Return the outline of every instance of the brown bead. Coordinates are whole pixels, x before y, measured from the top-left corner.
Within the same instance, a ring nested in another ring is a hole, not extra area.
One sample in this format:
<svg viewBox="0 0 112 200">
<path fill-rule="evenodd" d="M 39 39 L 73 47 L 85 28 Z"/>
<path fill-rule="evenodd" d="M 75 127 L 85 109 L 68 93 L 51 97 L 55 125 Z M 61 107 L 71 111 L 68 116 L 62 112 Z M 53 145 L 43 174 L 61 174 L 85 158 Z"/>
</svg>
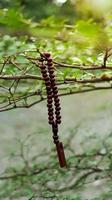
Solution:
<svg viewBox="0 0 112 200">
<path fill-rule="evenodd" d="M 53 72 L 54 74 L 54 67 L 53 66 L 49 66 L 48 68 L 49 72 Z"/>
<path fill-rule="evenodd" d="M 47 79 L 48 75 L 47 77 L 47 74 L 43 74 L 43 78 L 44 80 Z"/>
<path fill-rule="evenodd" d="M 47 70 L 45 69 L 40 70 L 42 71 L 42 74 L 47 73 Z"/>
<path fill-rule="evenodd" d="M 41 71 L 42 75 L 47 74 L 47 71 L 44 69 Z"/>
<path fill-rule="evenodd" d="M 53 61 L 51 57 L 47 58 L 47 60 L 48 64 L 52 62 Z"/>
<path fill-rule="evenodd" d="M 47 91 L 48 96 L 51 96 L 52 95 L 52 91 L 50 90 Z"/>
<path fill-rule="evenodd" d="M 61 110 L 61 107 L 59 106 L 55 108 L 57 109 L 56 110 L 57 112 Z"/>
<path fill-rule="evenodd" d="M 57 123 L 60 124 L 61 124 L 61 119 L 56 120 Z"/>
<path fill-rule="evenodd" d="M 50 81 L 51 83 L 53 89 L 55 85 L 55 78 L 50 78 Z"/>
<path fill-rule="evenodd" d="M 52 94 L 48 94 L 47 98 L 48 96 L 48 99 L 52 99 L 53 95 Z"/>
<path fill-rule="evenodd" d="M 49 70 L 49 73 L 50 75 L 55 73 L 54 72 L 53 70 Z"/>
<path fill-rule="evenodd" d="M 50 121 L 54 120 L 54 117 L 53 116 L 49 116 L 48 119 Z"/>
<path fill-rule="evenodd" d="M 53 90 L 53 92 L 56 96 L 56 94 L 58 94 L 58 90 Z M 58 96 L 58 95 L 57 95 L 57 96 Z"/>
<path fill-rule="evenodd" d="M 48 75 L 50 76 L 50 79 L 54 79 L 55 77 L 55 75 L 53 74 Z"/>
<path fill-rule="evenodd" d="M 50 58 L 51 54 L 47 52 L 46 53 L 45 51 L 44 56 L 48 58 L 49 56 Z"/>
<path fill-rule="evenodd" d="M 49 71 L 53 70 L 54 72 L 54 66 L 53 65 L 51 66 L 48 65 L 48 70 L 51 70 Z"/>
<path fill-rule="evenodd" d="M 49 117 L 53 116 L 53 112 L 52 111 L 48 111 L 48 113 Z"/>
<path fill-rule="evenodd" d="M 47 116 L 50 118 L 48 119 L 54 119 L 54 116 L 52 115 Z"/>
<path fill-rule="evenodd" d="M 51 81 L 51 85 L 53 83 L 55 86 L 54 82 L 55 84 L 55 78 L 52 78 Z"/>
<path fill-rule="evenodd" d="M 61 119 L 61 116 L 59 115 L 55 118 L 57 119 Z"/>
<path fill-rule="evenodd" d="M 60 102 L 60 98 L 59 100 L 58 95 L 55 99 L 55 103 L 59 103 Z"/>
<path fill-rule="evenodd" d="M 40 69 L 41 67 L 41 70 L 46 69 L 46 66 L 45 65 L 41 65 Z"/>
<path fill-rule="evenodd" d="M 52 105 L 53 100 L 51 99 L 47 99 L 47 103 L 51 105 Z"/>
<path fill-rule="evenodd" d="M 52 81 L 51 83 L 52 89 L 55 85 L 55 81 Z"/>
<path fill-rule="evenodd" d="M 60 107 L 60 103 L 56 102 L 55 103 L 55 107 Z"/>
<path fill-rule="evenodd" d="M 55 97 L 53 98 L 57 100 L 58 98 L 58 94 L 54 94 L 53 96 Z"/>
<path fill-rule="evenodd" d="M 53 113 L 53 109 L 54 108 L 50 107 L 49 106 L 48 111 L 52 111 Z"/>
<path fill-rule="evenodd" d="M 53 107 L 52 102 L 49 101 L 53 99 L 49 98 L 48 97 L 47 106 L 48 107 Z"/>
<path fill-rule="evenodd" d="M 49 120 L 48 122 L 50 125 L 54 123 L 54 120 Z"/>
<path fill-rule="evenodd" d="M 56 120 L 61 120 L 61 116 L 60 115 L 56 115 Z"/>
<path fill-rule="evenodd" d="M 55 136 L 56 134 L 57 136 L 58 131 L 58 127 L 56 121 L 55 124 L 53 124 L 52 130 Z"/>
<path fill-rule="evenodd" d="M 53 66 L 53 63 L 52 62 L 50 63 L 51 62 L 47 63 L 48 67 L 49 68 Z"/>
<path fill-rule="evenodd" d="M 56 115 L 60 115 L 60 111 L 57 111 L 56 109 L 55 113 Z"/>
<path fill-rule="evenodd" d="M 55 86 L 54 85 L 53 90 L 58 90 L 57 86 Z"/>
<path fill-rule="evenodd" d="M 59 136 L 57 135 L 53 135 L 54 142 L 55 140 L 56 142 L 59 138 Z"/>
<path fill-rule="evenodd" d="M 49 77 L 46 77 L 44 80 L 47 82 L 48 80 L 49 82 Z"/>
<path fill-rule="evenodd" d="M 49 85 L 47 86 L 46 87 L 47 90 L 51 90 L 51 88 Z"/>
<path fill-rule="evenodd" d="M 47 107 L 50 108 L 52 108 L 52 103 L 47 103 Z"/>
<path fill-rule="evenodd" d="M 50 86 L 50 81 L 46 81 L 45 84 L 46 86 Z"/>
</svg>

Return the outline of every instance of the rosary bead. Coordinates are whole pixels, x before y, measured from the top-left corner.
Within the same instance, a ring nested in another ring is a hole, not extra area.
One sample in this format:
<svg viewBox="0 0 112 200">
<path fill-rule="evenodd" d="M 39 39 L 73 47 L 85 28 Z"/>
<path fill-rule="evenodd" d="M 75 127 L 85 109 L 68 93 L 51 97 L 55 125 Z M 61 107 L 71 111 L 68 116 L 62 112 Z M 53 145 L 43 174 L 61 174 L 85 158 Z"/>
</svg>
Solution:
<svg viewBox="0 0 112 200">
<path fill-rule="evenodd" d="M 54 117 L 55 116 L 51 115 L 50 114 L 49 119 L 54 119 Z"/>
<path fill-rule="evenodd" d="M 49 107 L 48 110 L 48 111 L 52 112 L 51 111 L 53 112 L 53 108 Z"/>
<path fill-rule="evenodd" d="M 54 95 L 57 95 L 58 97 L 57 93 L 58 95 L 58 90 L 53 90 Z"/>
<path fill-rule="evenodd" d="M 52 108 L 52 103 L 47 103 L 47 107 L 50 108 Z"/>
<path fill-rule="evenodd" d="M 48 94 L 47 98 L 48 96 L 48 99 L 52 99 L 53 95 L 52 94 Z"/>
<path fill-rule="evenodd" d="M 53 120 L 49 120 L 48 122 L 51 126 L 54 122 Z"/>
<path fill-rule="evenodd" d="M 53 79 L 55 78 L 55 75 L 54 74 L 50 74 L 50 78 Z"/>
<path fill-rule="evenodd" d="M 54 74 L 54 70 L 49 70 L 49 74 L 52 75 L 50 74 Z"/>
<path fill-rule="evenodd" d="M 60 111 L 57 111 L 56 109 L 55 113 L 57 116 L 60 115 Z"/>
<path fill-rule="evenodd" d="M 61 119 L 57 119 L 59 120 L 56 120 L 57 124 L 61 124 Z"/>
<path fill-rule="evenodd" d="M 46 70 L 42 70 L 41 74 L 42 72 L 42 75 L 47 74 L 48 75 Z"/>
<path fill-rule="evenodd" d="M 48 67 L 49 70 L 54 70 L 54 65 L 50 66 L 48 66 Z M 51 63 L 47 64 L 49 65 L 49 64 Z"/>
<path fill-rule="evenodd" d="M 48 96 L 51 95 L 52 95 L 52 91 L 50 90 L 47 91 Z"/>
<path fill-rule="evenodd" d="M 59 103 L 60 102 L 60 98 L 59 100 L 58 95 L 55 99 L 55 103 Z"/>
<path fill-rule="evenodd" d="M 56 110 L 57 112 L 61 110 L 61 107 L 59 106 L 55 108 L 57 109 Z"/>
<path fill-rule="evenodd" d="M 55 107 L 60 107 L 60 103 L 56 102 L 55 103 Z"/>
<path fill-rule="evenodd" d="M 52 116 L 50 116 L 48 117 L 49 121 L 53 121 L 54 119 L 54 117 Z"/>
<path fill-rule="evenodd" d="M 58 99 L 58 94 L 54 94 L 54 99 Z"/>
<path fill-rule="evenodd" d="M 46 77 L 44 80 L 47 82 L 48 80 L 49 82 L 49 77 Z"/>
<path fill-rule="evenodd" d="M 51 90 L 51 87 L 50 86 L 46 86 L 47 91 L 48 90 Z"/>
<path fill-rule="evenodd" d="M 51 81 L 51 83 L 56 83 L 55 82 L 55 78 L 52 78 Z M 56 84 L 54 84 L 54 85 L 55 85 Z"/>
<path fill-rule="evenodd" d="M 50 104 L 51 103 L 47 103 L 48 111 L 52 110 L 50 111 L 52 111 L 53 108 L 52 103 Z"/>
<path fill-rule="evenodd" d="M 41 65 L 40 69 L 41 67 L 41 70 L 46 69 L 46 66 L 45 65 Z"/>
<path fill-rule="evenodd" d="M 48 69 L 50 73 L 53 72 L 54 74 L 54 67 L 52 66 L 51 65 Z"/>
<path fill-rule="evenodd" d="M 45 57 L 49 58 L 51 55 L 50 53 L 46 52 L 44 54 Z"/>
<path fill-rule="evenodd" d="M 45 82 L 46 87 L 47 86 L 50 86 L 50 81 L 49 80 Z"/>
<path fill-rule="evenodd" d="M 46 74 L 45 73 L 47 74 L 47 70 L 46 69 L 42 69 L 42 74 Z"/>
<path fill-rule="evenodd" d="M 55 82 L 53 80 L 51 83 L 52 88 L 55 86 Z"/>
<path fill-rule="evenodd" d="M 53 61 L 51 57 L 47 58 L 47 60 L 48 64 L 52 62 Z"/>
<path fill-rule="evenodd" d="M 55 86 L 54 85 L 53 90 L 58 90 L 57 86 Z"/>
<path fill-rule="evenodd" d="M 52 129 L 55 136 L 57 136 L 58 131 L 58 127 L 56 121 L 55 124 L 54 123 Z"/>
<path fill-rule="evenodd" d="M 52 101 L 54 100 L 50 99 L 47 99 L 47 103 L 52 105 Z"/>
<path fill-rule="evenodd" d="M 43 73 L 43 78 L 44 80 L 48 77 L 47 74 L 48 73 L 44 74 Z"/>
<path fill-rule="evenodd" d="M 61 116 L 59 114 L 56 118 L 58 119 L 56 120 L 61 119 Z"/>
<path fill-rule="evenodd" d="M 53 115 L 53 112 L 52 111 L 48 111 L 49 118 L 50 117 L 54 116 Z"/>
<path fill-rule="evenodd" d="M 50 62 L 46 64 L 49 66 L 47 67 L 50 67 L 54 65 L 52 64 L 54 63 Z"/>
<path fill-rule="evenodd" d="M 54 142 L 55 140 L 56 142 L 59 138 L 59 136 L 57 135 L 53 135 Z"/>
</svg>

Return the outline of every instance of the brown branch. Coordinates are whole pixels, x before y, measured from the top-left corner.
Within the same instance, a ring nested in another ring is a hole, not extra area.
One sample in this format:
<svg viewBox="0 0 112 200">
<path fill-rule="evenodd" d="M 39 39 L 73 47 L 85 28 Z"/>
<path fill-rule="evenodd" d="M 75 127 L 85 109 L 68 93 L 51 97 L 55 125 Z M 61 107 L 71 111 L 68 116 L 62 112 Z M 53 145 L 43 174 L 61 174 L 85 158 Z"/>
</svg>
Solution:
<svg viewBox="0 0 112 200">
<path fill-rule="evenodd" d="M 73 81 L 77 83 L 93 83 L 106 82 L 112 81 L 112 77 L 101 77 L 97 78 L 85 79 L 68 78 L 63 79 L 66 81 Z"/>
<path fill-rule="evenodd" d="M 18 85 L 19 81 L 24 80 L 38 80 L 43 81 L 43 78 L 40 76 L 33 74 L 28 74 L 27 71 L 28 71 L 34 67 L 39 67 L 39 58 L 36 56 L 33 58 L 24 54 L 22 55 L 34 65 L 32 66 L 27 68 L 21 69 L 21 66 L 14 61 L 11 61 L 11 57 L 4 61 L 3 64 L 2 68 L 3 68 L 8 64 L 13 64 L 19 71 L 19 75 L 13 74 L 14 75 L 9 75 L 1 74 L 0 77 L 1 80 L 9 80 L 14 81 L 10 84 L 12 85 L 8 88 L 5 87 L 6 91 L 7 89 L 8 94 L 6 94 L 6 98 L 3 103 L 3 105 L 0 109 L 0 112 L 17 108 L 28 108 L 46 99 L 45 95 L 43 99 L 42 95 L 44 95 L 42 93 L 34 92 L 26 95 L 15 97 L 16 92 L 18 88 Z M 89 86 L 85 83 L 99 83 L 108 82 L 112 81 L 112 75 L 111 77 L 107 75 L 101 75 L 100 77 L 84 78 L 78 78 L 72 77 L 60 78 L 56 77 L 57 85 L 68 84 L 73 84 L 75 85 L 71 85 L 75 87 L 76 85 L 80 87 L 78 88 L 67 88 L 70 90 L 67 92 L 62 92 L 61 91 L 60 96 L 72 95 L 73 94 L 88 92 L 96 90 L 109 89 L 111 89 L 112 88 L 111 84 L 108 86 L 97 87 L 93 85 Z M 54 65 L 60 67 L 64 67 L 69 68 L 67 67 L 83 70 L 105 70 L 105 67 L 99 66 L 94 65 L 90 67 L 86 66 L 76 65 L 70 65 L 62 63 L 59 63 L 54 61 Z M 32 97 L 38 95 L 40 96 L 40 99 L 32 103 L 28 104 L 27 100 L 32 96 Z M 112 67 L 106 67 L 106 70 L 112 70 Z M 109 54 L 107 53 L 108 54 L 104 56 L 107 57 L 111 54 Z M 17 105 L 18 102 L 22 103 L 19 105 Z M 1 88 L 4 88 L 4 86 L 1 85 Z M 24 100 L 24 103 L 19 101 Z M 59 92 L 61 89 L 62 88 L 59 88 Z M 5 98 L 5 95 L 2 96 Z M 16 56 L 19 54 L 20 54 L 19 52 Z M 20 71 L 22 72 L 20 75 Z M 36 53 L 38 52 L 36 51 L 35 51 Z M 2 103 L 2 102 L 0 103 L 1 105 Z M 7 102 L 8 100 L 8 104 Z"/>
<path fill-rule="evenodd" d="M 60 82 L 64 81 L 65 84 L 65 82 L 69 82 L 73 81 L 71 82 L 82 83 L 92 83 L 107 82 L 112 81 L 112 77 L 102 77 L 102 76 L 98 78 L 80 79 L 78 79 L 70 77 L 69 79 L 69 77 L 64 79 L 57 78 L 57 81 Z M 43 78 L 39 76 L 35 75 L 27 74 L 25 75 L 20 75 L 16 76 L 18 75 L 12 75 L 14 76 L 10 75 L 9 76 L 7 75 L 0 75 L 0 79 L 7 80 L 19 80 L 17 79 L 21 80 L 23 79 L 27 80 L 25 79 L 39 80 L 43 80 Z"/>
<path fill-rule="evenodd" d="M 104 65 L 102 66 L 103 65 L 99 66 L 94 64 L 89 66 L 81 64 L 80 65 L 76 64 L 71 64 L 73 65 L 69 64 L 62 63 L 55 61 L 53 61 L 53 62 L 55 66 L 61 68 L 59 67 L 66 68 L 76 69 L 85 70 L 112 70 L 112 67 L 111 66 L 107 66 L 106 69 Z M 31 56 L 26 56 L 26 57 L 31 63 L 37 65 L 35 66 L 39 67 L 38 63 L 36 62 L 39 61 L 39 58 L 29 57 Z"/>
<path fill-rule="evenodd" d="M 2 67 L 0 71 L 0 74 L 2 74 L 4 68 L 10 57 L 9 57 L 5 60 L 4 61 L 2 64 Z"/>
<path fill-rule="evenodd" d="M 54 61 L 54 63 L 57 67 L 68 68 L 76 69 L 85 70 L 112 70 L 112 67 L 107 66 L 106 68 L 103 66 L 104 67 L 95 65 L 89 66 L 91 67 L 84 65 L 86 66 L 80 65 L 71 65 L 63 63 L 61 63 Z"/>
<path fill-rule="evenodd" d="M 30 168 L 29 172 L 13 173 L 15 174 L 4 176 L 0 176 L 0 180 L 4 180 L 13 179 L 20 177 L 30 176 L 37 175 L 40 173 L 42 173 L 44 171 L 48 170 L 52 170 L 52 168 L 46 167 L 42 169 L 33 170 L 33 172 Z M 81 168 L 76 168 L 76 170 L 85 170 L 83 171 L 88 170 L 92 170 L 94 173 L 98 172 L 109 171 L 109 169 L 105 170 L 99 169 L 101 168 L 87 167 L 89 168 L 85 167 L 86 168 L 79 167 Z M 74 155 L 74 157 L 78 157 L 80 155 L 75 154 L 77 155 Z M 87 175 L 91 174 L 91 172 L 89 172 L 91 171 L 87 172 Z M 84 177 L 85 177 L 85 176 L 83 173 Z M 54 166 L 53 169 L 54 171 Z M 83 158 L 83 155 L 82 156 Z"/>
<path fill-rule="evenodd" d="M 53 62 L 56 67 L 62 68 L 60 67 L 65 68 L 77 69 L 84 70 L 112 70 L 112 67 L 111 66 L 107 66 L 106 68 L 103 66 L 94 65 L 94 64 L 92 65 L 87 66 L 89 65 L 85 65 L 81 64 L 83 65 L 73 64 L 74 65 L 69 64 L 61 63 L 54 61 Z M 30 65 L 30 63 L 26 62 L 27 63 L 22 63 L 10 61 L 5 62 L 5 65 L 12 64 L 17 68 L 20 70 L 21 70 L 19 67 L 20 64 L 25 65 Z M 35 61 L 38 61 L 38 58 L 28 57 L 26 58 L 30 61 L 32 61 L 32 64 L 37 64 Z M 4 64 L 4 62 L 1 62 L 0 64 Z M 40 67 L 38 65 L 36 66 Z"/>
<path fill-rule="evenodd" d="M 25 79 L 32 79 L 39 80 L 43 80 L 42 77 L 36 75 L 26 74 L 24 75 L 0 75 L 0 79 L 7 80 L 12 80 Z"/>
<path fill-rule="evenodd" d="M 107 68 L 106 64 L 108 59 L 111 55 L 112 53 L 109 54 L 109 53 L 111 49 L 112 48 L 107 48 L 105 51 L 103 62 L 103 66 L 101 67 L 106 68 Z"/>
<path fill-rule="evenodd" d="M 4 180 L 13 179 L 20 177 L 23 177 L 36 175 L 43 172 L 43 171 L 50 170 L 52 170 L 50 168 L 46 167 L 44 169 L 40 169 L 33 171 L 32 171 L 29 173 L 25 172 L 21 173 L 16 173 L 11 175 L 3 176 L 0 177 L 0 180 Z"/>
<path fill-rule="evenodd" d="M 112 89 L 112 86 L 104 86 L 106 87 L 100 86 L 102 87 L 97 87 L 86 89 L 75 91 L 71 91 L 71 90 L 68 92 L 64 92 L 66 93 L 59 94 L 59 96 L 65 96 L 77 94 L 82 93 L 90 92 L 99 90 L 103 90 L 107 89 L 105 90 Z M 0 112 L 11 110 L 17 108 L 29 108 L 47 99 L 45 98 L 47 97 L 45 97 L 41 98 L 41 99 L 34 102 L 28 105 L 24 105 L 18 106 L 17 104 L 15 108 L 15 106 L 13 106 L 14 102 L 10 103 L 7 105 L 3 107 L 2 106 L 2 110 L 0 107 Z M 37 94 L 39 93 L 35 92 L 31 94 L 30 93 L 29 97 L 32 96 L 39 95 Z M 23 99 L 25 98 L 23 95 L 22 99 Z M 18 101 L 22 100 L 21 99 L 19 100 L 18 98 Z M 12 105 L 12 107 L 8 107 L 10 106 Z"/>
</svg>

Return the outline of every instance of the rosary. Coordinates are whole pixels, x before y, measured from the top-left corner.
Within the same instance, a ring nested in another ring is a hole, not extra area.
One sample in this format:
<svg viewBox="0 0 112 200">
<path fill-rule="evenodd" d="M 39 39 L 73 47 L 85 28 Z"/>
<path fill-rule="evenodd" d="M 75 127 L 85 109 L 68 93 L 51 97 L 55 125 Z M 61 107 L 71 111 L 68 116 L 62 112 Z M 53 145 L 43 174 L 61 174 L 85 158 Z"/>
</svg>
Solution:
<svg viewBox="0 0 112 200">
<path fill-rule="evenodd" d="M 52 126 L 53 138 L 54 142 L 56 146 L 57 154 L 60 166 L 61 167 L 65 167 L 67 166 L 65 157 L 64 150 L 62 142 L 59 141 L 58 130 L 58 125 L 61 124 L 61 117 L 60 112 L 61 108 L 60 105 L 60 101 L 58 93 L 58 89 L 56 85 L 55 78 L 53 62 L 52 58 L 50 53 L 43 53 L 45 54 L 40 54 L 41 57 L 39 61 L 40 61 L 40 68 L 43 79 L 45 82 L 47 96 L 47 100 L 48 116 L 48 121 L 51 126 Z"/>
</svg>

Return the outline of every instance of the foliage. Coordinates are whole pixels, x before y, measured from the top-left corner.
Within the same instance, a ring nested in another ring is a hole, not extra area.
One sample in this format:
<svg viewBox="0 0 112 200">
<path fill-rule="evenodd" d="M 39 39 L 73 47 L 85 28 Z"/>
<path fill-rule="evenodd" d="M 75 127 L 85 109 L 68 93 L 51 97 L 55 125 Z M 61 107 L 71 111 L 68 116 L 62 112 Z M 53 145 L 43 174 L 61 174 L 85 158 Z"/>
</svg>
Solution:
<svg viewBox="0 0 112 200">
<path fill-rule="evenodd" d="M 47 40 L 42 44 L 43 40 L 41 39 L 29 42 L 27 42 L 27 37 L 23 37 L 20 41 L 16 37 L 12 37 L 5 35 L 2 39 L 0 44 L 1 52 L 0 54 L 1 58 L 0 84 L 0 89 L 1 93 L 0 98 L 1 107 L 0 111 L 11 110 L 9 109 L 17 108 L 30 107 L 46 99 L 46 94 L 44 82 L 41 76 L 40 69 L 39 70 L 40 64 L 39 60 L 40 56 L 40 52 L 43 53 L 45 47 L 47 51 L 52 52 L 54 65 L 56 74 L 57 83 L 59 90 L 59 95 L 61 96 L 90 91 L 104 89 L 111 89 L 112 74 L 111 61 L 111 48 L 106 48 L 103 54 L 103 51 L 92 55 L 92 51 L 86 49 L 84 55 L 79 48 L 79 56 L 74 54 L 73 49 L 78 47 L 74 47 L 73 45 L 69 46 L 62 41 L 54 40 Z M 68 62 L 65 61 L 68 60 Z"/>
<path fill-rule="evenodd" d="M 66 154 L 68 154 L 67 163 L 67 169 L 60 169 L 57 162 L 56 157 L 55 148 L 49 151 L 45 149 L 40 154 L 39 152 L 34 155 L 32 153 L 34 146 L 36 147 L 35 141 L 38 139 L 36 134 L 32 134 L 26 137 L 22 140 L 18 138 L 15 141 L 18 147 L 15 152 L 11 152 L 9 156 L 12 163 L 4 172 L 0 177 L 0 198 L 5 200 L 6 199 L 17 199 L 22 198 L 38 200 L 42 199 L 67 200 L 84 200 L 83 195 L 84 190 L 86 190 L 90 183 L 94 185 L 104 180 L 106 185 L 108 185 L 108 190 L 105 188 L 104 194 L 100 194 L 95 198 L 90 198 L 93 200 L 101 200 L 105 199 L 109 200 L 112 194 L 111 179 L 112 159 L 112 150 L 111 146 L 112 134 L 110 133 L 104 140 L 100 140 L 100 145 L 99 147 L 88 150 L 88 152 L 83 151 L 82 153 L 75 153 L 74 147 L 72 145 L 72 141 L 76 136 L 78 132 L 79 126 L 78 126 L 73 129 L 70 134 L 66 140 L 65 145 Z M 15 160 L 17 159 L 19 160 L 18 165 L 15 165 Z M 98 140 L 97 135 L 95 140 Z M 90 136 L 89 140 L 92 141 Z M 39 161 L 41 157 L 41 161 Z"/>
<path fill-rule="evenodd" d="M 34 1 L 26 0 L 13 0 L 15 1 L 9 0 L 1 0 L 0 5 L 2 9 L 4 8 L 8 8 L 9 10 L 13 8 L 21 10 L 23 14 L 24 12 L 26 17 L 27 16 L 29 18 L 33 18 L 33 20 L 38 21 L 44 18 L 48 17 L 52 15 L 59 16 L 57 17 L 62 19 L 66 18 L 68 21 L 72 21 L 72 18 L 75 16 L 73 8 L 70 2 L 71 1 L 68 1 L 61 5 L 56 3 L 56 1 L 50 0 L 42 0 L 44 1 L 38 0 L 32 0 Z"/>
</svg>

